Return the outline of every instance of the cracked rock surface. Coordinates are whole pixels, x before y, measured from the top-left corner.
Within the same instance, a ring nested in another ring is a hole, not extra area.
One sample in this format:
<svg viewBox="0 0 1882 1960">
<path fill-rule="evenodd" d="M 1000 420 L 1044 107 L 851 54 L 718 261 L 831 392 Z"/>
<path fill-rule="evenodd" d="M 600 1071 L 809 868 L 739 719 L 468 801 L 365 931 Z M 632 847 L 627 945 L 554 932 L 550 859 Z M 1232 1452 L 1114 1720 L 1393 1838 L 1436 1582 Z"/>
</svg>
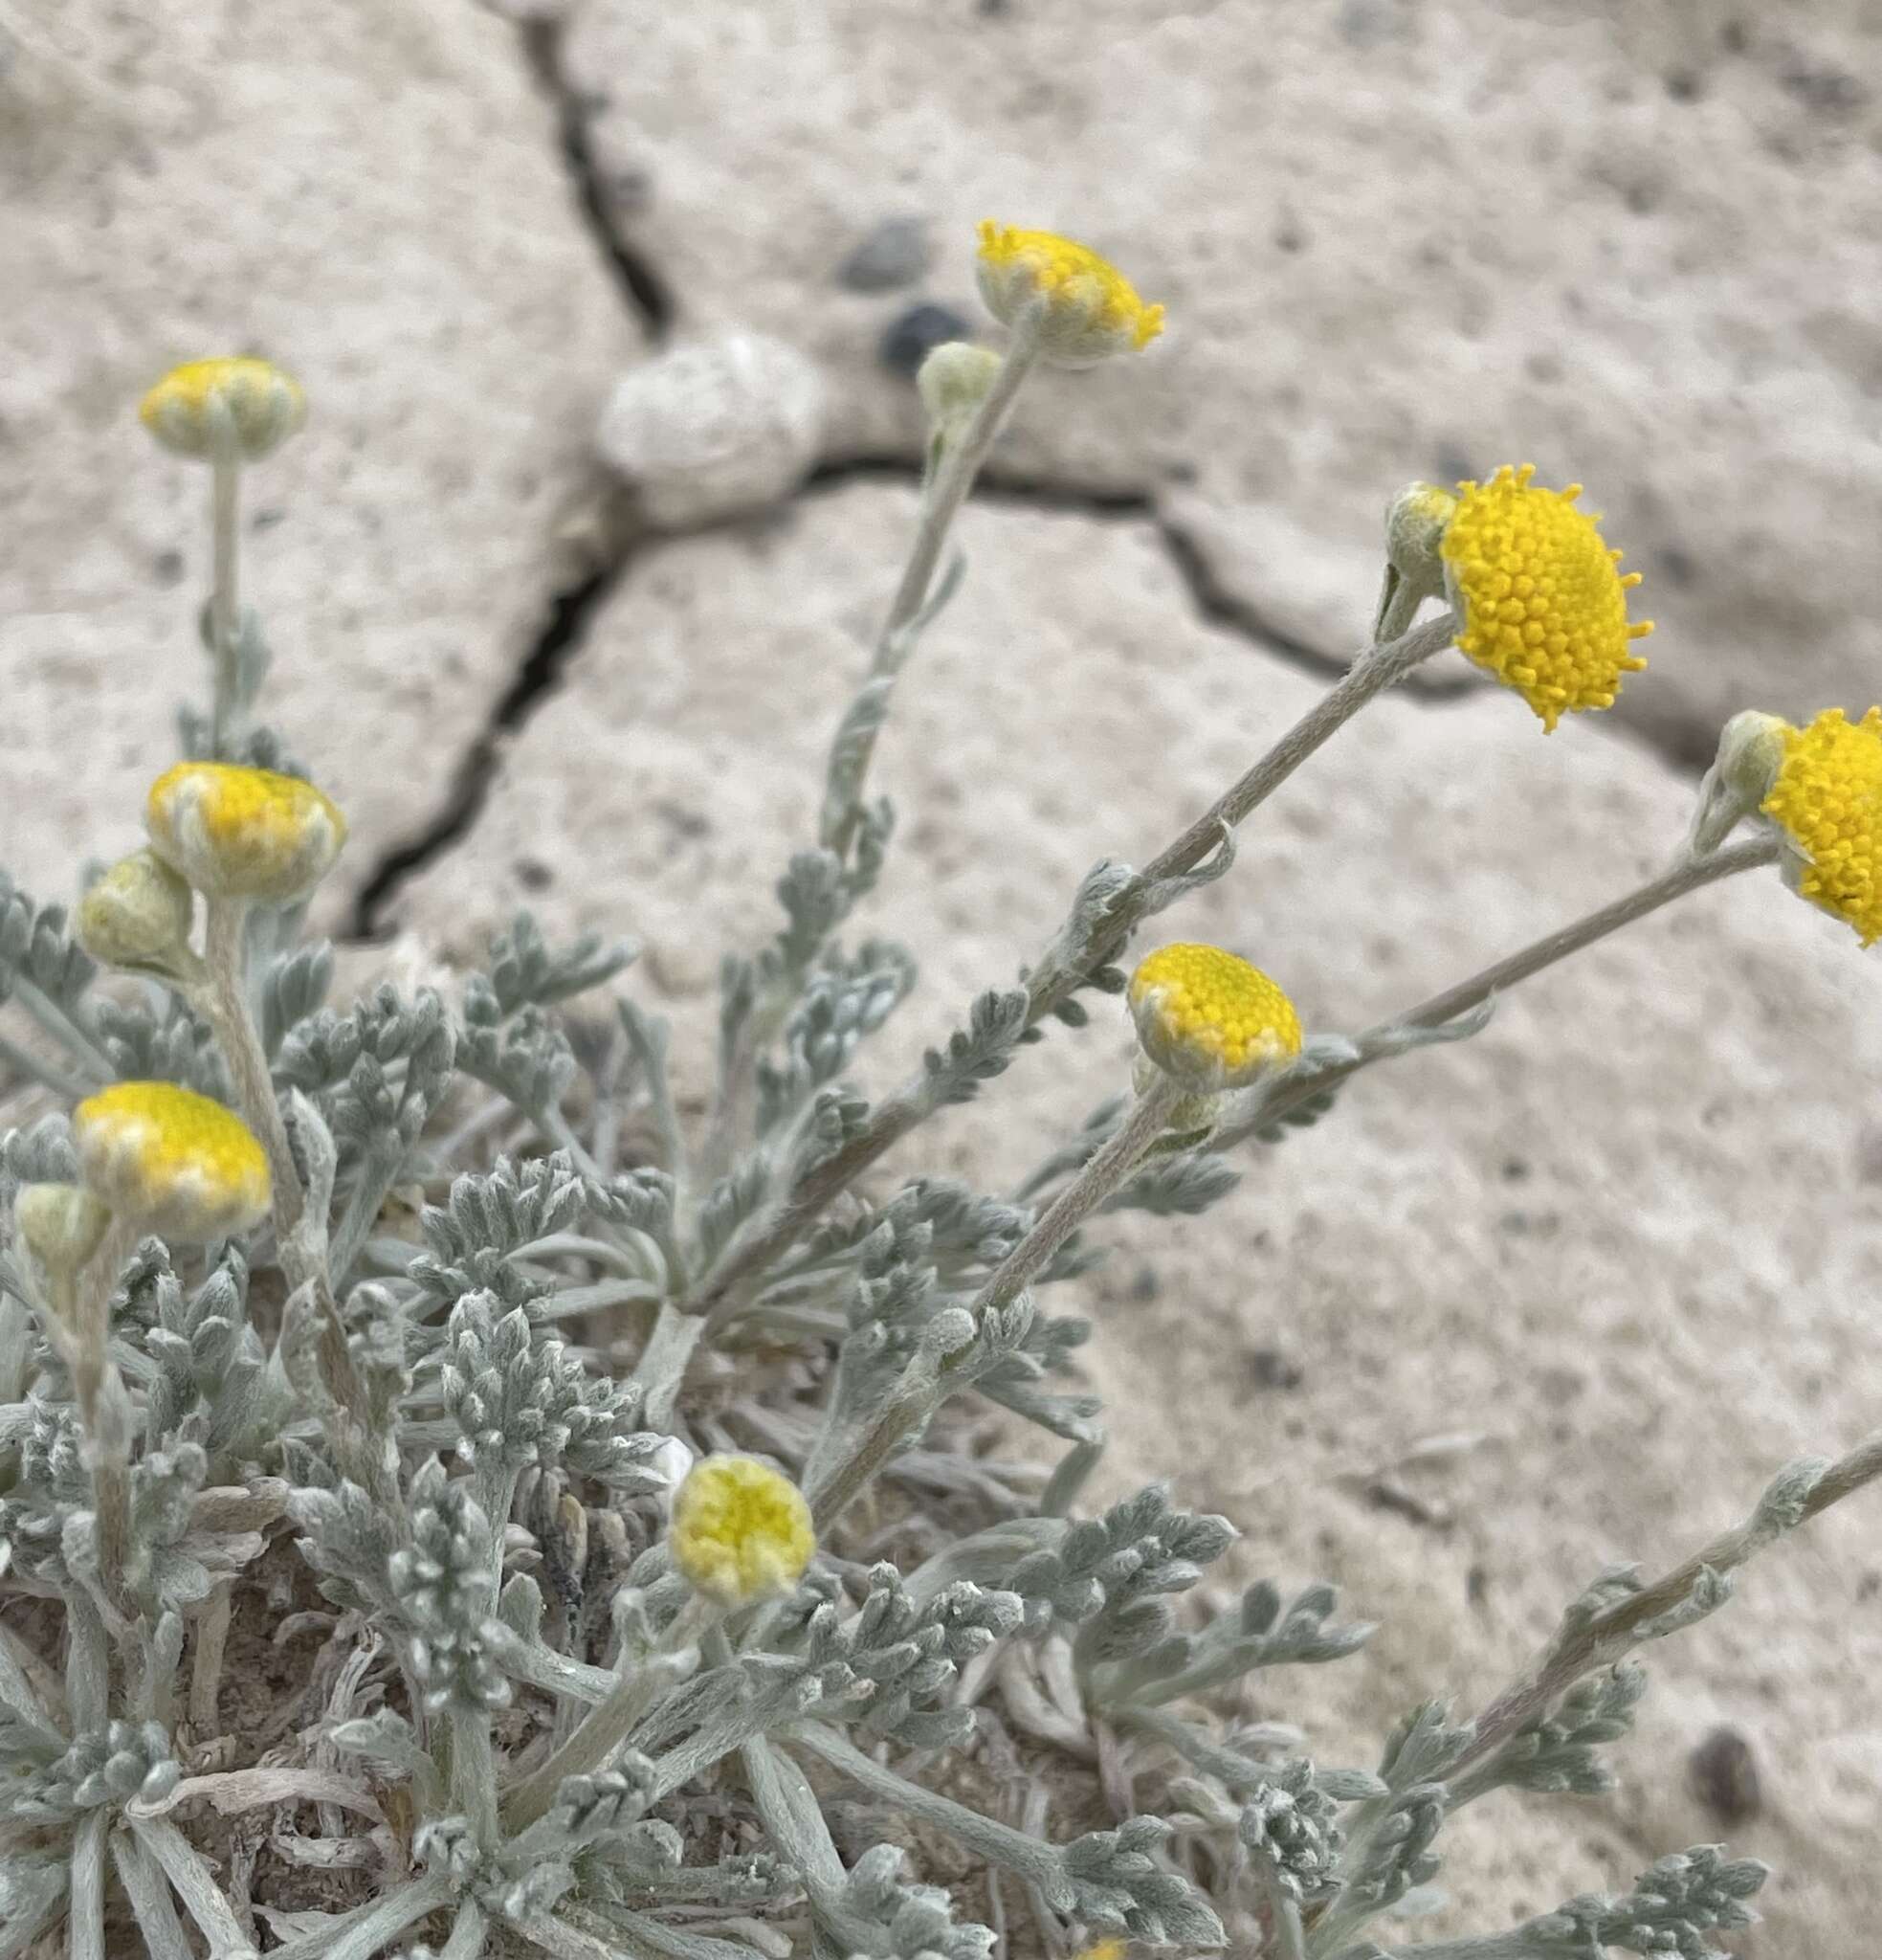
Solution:
<svg viewBox="0 0 1882 1960">
<path fill-rule="evenodd" d="M 1646 578 L 1641 611 L 1660 620 L 1666 679 L 1629 693 L 1623 711 L 1686 759 L 1704 759 L 1722 719 L 1746 704 L 1791 714 L 1872 699 L 1882 648 L 1870 568 L 1882 517 L 1882 331 L 1862 302 L 1881 212 L 1882 15 L 1859 0 L 1763 9 L 1582 0 L 1328 0 L 1318 7 L 1167 6 L 1153 0 L 835 0 L 813 11 L 704 6 L 650 16 L 634 0 L 571 0 L 558 64 L 570 99 L 587 111 L 594 186 L 612 231 L 666 277 L 682 332 L 736 322 L 796 342 L 827 368 L 836 448 L 917 450 L 913 393 L 878 352 L 909 309 L 939 304 L 975 321 L 971 223 L 986 214 L 1088 237 L 1169 308 L 1169 333 L 1145 360 L 1113 362 L 1076 384 L 1075 412 L 1020 412 L 1008 465 L 1160 496 L 1206 546 L 1221 576 L 1277 629 L 1336 655 L 1355 644 L 1376 585 L 1380 511 L 1401 483 L 1535 460 L 1545 483 L 1580 479 Z M 925 226 L 932 264 L 901 288 L 856 290 L 852 266 L 892 226 Z"/>
<path fill-rule="evenodd" d="M 1320 1126 L 1247 1158 L 1245 1183 L 1204 1220 L 1101 1224 L 1117 1254 L 1085 1292 L 1117 1479 L 1167 1476 L 1187 1503 L 1228 1513 L 1248 1532 L 1245 1571 L 1337 1581 L 1349 1610 L 1384 1625 L 1362 1658 L 1264 1680 L 1257 1714 L 1302 1721 L 1323 1758 L 1366 1763 L 1394 1717 L 1433 1692 L 1479 1706 L 1527 1661 L 1570 1596 L 1610 1559 L 1671 1565 L 1738 1517 L 1782 1460 L 1847 1447 L 1874 1424 L 1871 1306 L 1882 1280 L 1882 1132 L 1859 1085 L 1882 1068 L 1882 967 L 1764 872 L 1700 895 L 1512 994 L 1482 1037 L 1374 1070 Z M 623 984 L 674 1022 L 679 1085 L 696 1118 L 708 1087 L 718 955 L 775 928 L 769 883 L 815 827 L 817 770 L 913 521 L 909 492 L 863 483 L 804 498 L 772 523 L 648 548 L 596 612 L 585 652 L 518 742 L 468 849 L 422 872 L 401 902 L 418 937 L 461 960 L 524 902 L 554 931 L 629 930 L 648 948 Z M 1076 878 L 1102 854 L 1142 862 L 1314 699 L 1319 683 L 1201 621 L 1149 524 L 999 507 L 965 514 L 969 578 L 905 674 L 874 778 L 902 813 L 882 892 L 851 931 L 902 937 L 921 961 L 922 987 L 866 1053 L 863 1087 L 884 1089 L 1049 937 Z M 1236 867 L 1152 930 L 1232 945 L 1282 980 L 1314 1028 L 1357 1030 L 1632 884 L 1675 846 L 1690 813 L 1692 786 L 1648 750 L 1583 717 L 1551 739 L 1499 689 L 1444 704 L 1390 697 L 1336 738 L 1247 829 Z M 1856 1501 L 1756 1565 L 1727 1612 L 1647 1656 L 1654 1682 L 1611 1804 L 1494 1797 L 1460 1821 L 1445 1873 L 1448 1927 L 1491 1928 L 1593 1886 L 1623 1885 L 1657 1853 L 1728 1834 L 1686 1792 L 1684 1756 L 1721 1720 L 1749 1733 L 1765 1774 L 1765 1814 L 1728 1835 L 1777 1867 L 1752 1952 L 1856 1955 L 1837 1940 L 1882 1905 L 1867 1847 L 1882 1794 L 1872 1684 L 1882 1642 L 1866 1606 L 1875 1519 Z M 1057 1028 L 981 1099 L 922 1129 L 877 1177 L 941 1171 L 1002 1192 L 1127 1079 L 1129 1041 L 1102 999 L 1083 1035 Z M 1434 1437 L 1464 1440 L 1400 1473 L 1393 1461 Z"/>
<path fill-rule="evenodd" d="M 0 724 L 8 867 L 28 888 L 63 898 L 85 853 L 108 856 L 136 842 L 143 789 L 174 755 L 173 703 L 208 692 L 191 619 L 209 579 L 208 471 L 159 452 L 135 418 L 139 395 L 173 362 L 210 352 L 263 352 L 303 379 L 311 400 L 309 430 L 246 477 L 243 599 L 258 608 L 277 658 L 264 705 L 346 810 L 354 831 L 335 897 L 446 787 L 566 575 L 557 535 L 582 485 L 596 403 L 641 336 L 615 301 L 557 155 L 553 109 L 533 86 L 509 26 L 478 11 L 393 0 L 366 9 L 220 0 L 156 18 L 86 0 L 40 22 L 12 48 L 0 91 L 0 287 L 12 296 L 0 386 L 0 626 L 7 699 Z"/>
</svg>

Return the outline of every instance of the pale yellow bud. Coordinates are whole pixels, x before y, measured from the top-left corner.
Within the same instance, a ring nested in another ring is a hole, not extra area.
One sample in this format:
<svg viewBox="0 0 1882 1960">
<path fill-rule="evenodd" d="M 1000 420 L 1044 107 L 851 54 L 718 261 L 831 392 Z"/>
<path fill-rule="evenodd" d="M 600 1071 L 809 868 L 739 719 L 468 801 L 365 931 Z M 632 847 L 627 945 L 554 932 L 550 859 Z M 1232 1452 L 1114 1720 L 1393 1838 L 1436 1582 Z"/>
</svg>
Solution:
<svg viewBox="0 0 1882 1960">
<path fill-rule="evenodd" d="M 262 1146 L 240 1119 L 218 1102 L 172 1082 L 119 1082 L 79 1103 L 72 1122 L 85 1184 L 110 1210 L 144 1229 L 178 1243 L 207 1242 L 249 1229 L 268 1214 L 271 1194 L 270 1170 Z"/>
<path fill-rule="evenodd" d="M 198 459 L 226 456 L 255 461 L 267 456 L 303 424 L 306 404 L 302 390 L 293 378 L 266 359 L 216 358 L 186 363 L 167 373 L 143 397 L 140 417 L 162 444 L 174 453 Z"/>
<path fill-rule="evenodd" d="M 150 789 L 145 824 L 156 853 L 206 896 L 250 900 L 283 906 L 305 897 L 332 866 L 346 839 L 346 824 L 340 811 L 319 789 L 296 777 L 244 766 L 196 762 L 174 766 Z"/>
<path fill-rule="evenodd" d="M 72 1272 L 83 1266 L 95 1253 L 110 1221 L 110 1210 L 92 1193 L 76 1184 L 47 1183 L 22 1186 L 13 1206 L 17 1236 L 49 1272 Z"/>
<path fill-rule="evenodd" d="M 998 354 L 965 342 L 945 342 L 932 348 L 917 373 L 917 386 L 933 433 L 945 441 L 954 439 L 973 415 L 989 391 L 1002 365 Z"/>
<path fill-rule="evenodd" d="M 193 916 L 193 894 L 188 881 L 147 848 L 115 862 L 88 890 L 76 912 L 76 935 L 86 951 L 106 966 L 178 979 L 198 964 L 188 944 Z"/>
</svg>

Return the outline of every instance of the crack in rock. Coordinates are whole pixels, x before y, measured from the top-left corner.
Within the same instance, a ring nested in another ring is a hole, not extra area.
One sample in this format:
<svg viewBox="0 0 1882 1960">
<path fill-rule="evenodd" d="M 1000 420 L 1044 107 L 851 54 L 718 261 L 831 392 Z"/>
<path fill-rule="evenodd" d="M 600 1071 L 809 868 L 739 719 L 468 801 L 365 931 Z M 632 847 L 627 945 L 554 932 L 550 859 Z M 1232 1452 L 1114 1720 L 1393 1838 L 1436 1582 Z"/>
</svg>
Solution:
<svg viewBox="0 0 1882 1960">
<path fill-rule="evenodd" d="M 597 609 L 625 574 L 634 553 L 630 545 L 608 563 L 551 598 L 541 633 L 455 768 L 443 806 L 429 822 L 384 851 L 356 896 L 344 938 L 349 942 L 380 940 L 390 930 L 385 915 L 393 899 L 410 879 L 463 840 L 475 826 L 493 786 L 506 740 L 524 724 L 543 700 L 560 686 L 564 672 L 583 643 Z"/>
<path fill-rule="evenodd" d="M 630 243 L 614 223 L 606 186 L 590 142 L 587 111 L 580 96 L 568 85 L 561 64 L 562 23 L 553 19 L 520 22 L 519 30 L 526 62 L 556 108 L 561 149 L 584 221 L 625 301 L 651 344 L 657 346 L 670 336 L 676 308 L 669 283 L 649 259 Z"/>
</svg>

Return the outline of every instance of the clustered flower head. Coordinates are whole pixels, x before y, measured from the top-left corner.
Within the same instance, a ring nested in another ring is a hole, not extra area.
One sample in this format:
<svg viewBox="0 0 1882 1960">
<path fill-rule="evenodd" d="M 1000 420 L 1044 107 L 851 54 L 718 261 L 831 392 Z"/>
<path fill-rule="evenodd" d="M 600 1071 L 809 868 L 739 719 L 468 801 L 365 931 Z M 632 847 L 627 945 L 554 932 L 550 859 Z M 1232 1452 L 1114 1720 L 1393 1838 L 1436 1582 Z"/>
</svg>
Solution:
<svg viewBox="0 0 1882 1960">
<path fill-rule="evenodd" d="M 754 1458 L 723 1453 L 703 1459 L 690 1472 L 675 1495 L 668 1543 L 676 1566 L 697 1592 L 723 1607 L 734 1608 L 790 1592 L 802 1576 L 816 1548 L 809 1508 L 802 1493 L 781 1473 Z"/>
<path fill-rule="evenodd" d="M 303 424 L 307 407 L 301 387 L 283 370 L 265 359 L 222 357 L 193 361 L 171 369 L 143 397 L 140 418 L 165 447 L 188 457 L 238 457 L 254 462 L 267 456 Z"/>
<path fill-rule="evenodd" d="M 348 830 L 342 813 L 322 791 L 298 777 L 240 765 L 189 761 L 161 775 L 148 793 L 145 822 L 154 851 L 195 887 L 207 895 L 284 906 L 304 898 L 329 870 L 343 849 Z"/>
<path fill-rule="evenodd" d="M 85 1184 L 112 1212 L 141 1227 L 178 1243 L 203 1243 L 255 1227 L 268 1212 L 271 1195 L 269 1166 L 261 1145 L 242 1121 L 215 1101 L 170 1082 L 126 1081 L 113 1084 L 77 1105 L 72 1126 Z"/>
<path fill-rule="evenodd" d="M 1532 484 L 1533 465 L 1503 466 L 1487 484 L 1464 481 L 1439 545 L 1451 604 L 1461 622 L 1456 643 L 1467 656 L 1520 694 L 1551 732 L 1562 713 L 1612 706 L 1624 675 L 1647 664 L 1630 651 L 1632 641 L 1651 633 L 1651 621 L 1628 622 L 1626 593 L 1639 579 L 1615 569 L 1622 553 L 1605 546 L 1593 516 L 1577 509 L 1578 483 L 1559 492 Z"/>
<path fill-rule="evenodd" d="M 1187 1085 L 1202 1090 L 1245 1086 L 1270 1067 L 1299 1054 L 1302 1036 L 1299 1019 L 1285 992 L 1273 980 L 1236 955 L 1210 945 L 1181 943 L 1161 947 L 1140 961 L 1129 984 L 1128 998 L 1140 1042 L 1153 1063 Z"/>
<path fill-rule="evenodd" d="M 1785 876 L 1801 895 L 1852 926 L 1865 947 L 1882 937 L 1882 709 L 1872 705 L 1858 722 L 1850 723 L 1841 708 L 1825 710 L 1806 727 L 1782 729 L 1782 759 L 1761 811 L 1782 828 L 1790 845 L 1784 859 Z"/>
<path fill-rule="evenodd" d="M 1145 306 L 1129 281 L 1115 266 L 1086 246 L 1051 233 L 1017 229 L 989 220 L 981 223 L 977 276 L 982 295 L 993 315 L 1009 327 L 1035 302 L 1044 306 L 1041 350 L 1045 358 L 1062 366 L 1085 366 L 1117 352 L 1140 350 L 1162 332 L 1165 309 L 1160 304 Z"/>
</svg>

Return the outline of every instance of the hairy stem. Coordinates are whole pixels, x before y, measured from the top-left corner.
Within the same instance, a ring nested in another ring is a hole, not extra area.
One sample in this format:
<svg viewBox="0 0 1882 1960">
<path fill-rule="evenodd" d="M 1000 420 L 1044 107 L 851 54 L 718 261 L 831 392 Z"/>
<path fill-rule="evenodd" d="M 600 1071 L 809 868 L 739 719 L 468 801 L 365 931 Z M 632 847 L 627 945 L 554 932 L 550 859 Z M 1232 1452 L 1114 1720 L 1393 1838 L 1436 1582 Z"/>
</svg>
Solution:
<svg viewBox="0 0 1882 1960">
<path fill-rule="evenodd" d="M 218 445 L 211 460 L 212 586 L 209 609 L 212 666 L 211 753 L 224 759 L 230 752 L 238 688 L 237 658 L 238 640 L 237 565 L 240 458 L 232 429 Z"/>
<path fill-rule="evenodd" d="M 302 1216 L 305 1197 L 275 1091 L 269 1066 L 250 1007 L 247 993 L 245 933 L 248 907 L 245 901 L 210 896 L 206 900 L 205 980 L 195 991 L 197 1004 L 210 1022 L 231 1070 L 240 1109 L 267 1154 L 271 1175 L 273 1217 L 277 1246 L 291 1283 L 298 1285 L 311 1275 L 295 1269 L 295 1235 Z"/>
<path fill-rule="evenodd" d="M 723 1610 L 697 1593 L 678 1613 L 650 1653 L 624 1667 L 615 1688 L 584 1718 L 580 1726 L 540 1767 L 512 1787 L 502 1804 L 503 1834 L 513 1838 L 547 1812 L 564 1778 L 593 1773 L 607 1766 L 643 1717 L 675 1679 L 675 1663 L 714 1622 Z"/>
<path fill-rule="evenodd" d="M 906 657 L 906 638 L 928 597 L 953 523 L 997 438 L 1021 388 L 1037 362 L 1046 311 L 1042 304 L 1028 309 L 1015 321 L 1007 351 L 988 390 L 957 441 L 944 449 L 939 469 L 924 487 L 916 535 L 899 582 L 875 643 L 870 669 L 871 678 L 893 677 Z M 875 728 L 859 733 L 849 775 L 849 793 L 840 803 L 827 802 L 822 830 L 823 845 L 843 857 L 852 843 L 861 802 L 861 787 L 876 740 Z"/>
<path fill-rule="evenodd" d="M 1770 1540 L 1755 1518 L 1730 1528 L 1657 1581 L 1590 1619 L 1552 1648 L 1542 1663 L 1497 1698 L 1477 1721 L 1472 1744 L 1446 1773 L 1452 1777 L 1489 1755 L 1538 1718 L 1578 1680 L 1629 1650 L 1644 1628 L 1685 1602 L 1707 1571 L 1722 1575 L 1744 1564 Z M 1875 1432 L 1830 1466 L 1805 1501 L 1798 1523 L 1806 1522 L 1882 1476 L 1882 1431 Z"/>
<path fill-rule="evenodd" d="M 970 1306 L 977 1322 L 988 1311 L 1006 1307 L 1042 1271 L 1070 1236 L 1122 1184 L 1166 1126 L 1171 1111 L 1186 1092 L 1175 1079 L 1160 1071 L 1145 1091 L 1137 1098 L 1120 1125 L 1062 1191 L 991 1275 Z"/>
<path fill-rule="evenodd" d="M 1225 1125 L 1210 1140 L 1211 1150 L 1225 1151 L 1283 1118 L 1288 1112 L 1369 1064 L 1368 1044 L 1386 1040 L 1397 1031 L 1438 1029 L 1510 988 L 1677 899 L 1729 876 L 1775 862 L 1779 847 L 1774 840 L 1759 838 L 1701 858 L 1683 858 L 1664 873 L 1578 921 L 1542 936 L 1525 947 L 1359 1036 L 1360 1058 L 1318 1070 L 1292 1082 L 1283 1075 L 1266 1091 L 1257 1091 L 1244 1106 L 1246 1112 Z"/>
</svg>

